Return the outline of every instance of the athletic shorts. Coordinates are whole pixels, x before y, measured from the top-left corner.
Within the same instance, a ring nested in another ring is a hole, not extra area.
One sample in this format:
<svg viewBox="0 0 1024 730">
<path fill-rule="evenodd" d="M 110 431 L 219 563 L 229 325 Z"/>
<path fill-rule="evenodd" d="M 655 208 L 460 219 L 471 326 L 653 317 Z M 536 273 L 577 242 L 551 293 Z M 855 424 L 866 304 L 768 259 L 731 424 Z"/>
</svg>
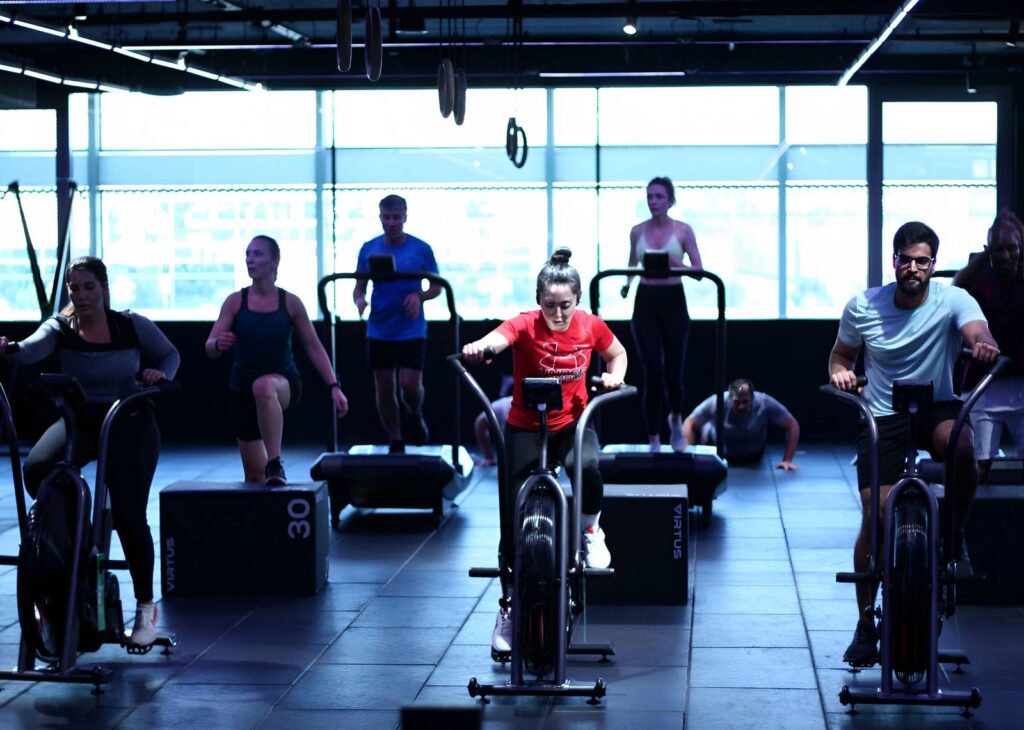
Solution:
<svg viewBox="0 0 1024 730">
<path fill-rule="evenodd" d="M 231 390 L 231 412 L 236 438 L 241 441 L 256 441 L 263 438 L 259 427 L 255 400 L 250 383 L 244 390 Z M 294 407 L 300 400 L 302 393 L 302 379 L 294 375 L 285 375 L 289 384 L 290 392 L 289 409 Z"/>
<path fill-rule="evenodd" d="M 900 413 L 876 418 L 879 434 L 878 453 L 878 465 L 879 485 L 892 485 L 898 481 L 905 465 L 909 423 L 909 415 Z M 936 460 L 943 461 L 932 450 L 932 436 L 937 426 L 944 421 L 956 419 L 961 407 L 961 401 L 937 401 L 918 421 L 915 442 L 916 448 L 928 450 Z M 870 437 L 866 423 L 861 423 L 858 429 L 857 440 L 858 457 L 857 464 L 858 483 L 861 490 L 869 488 L 871 483 L 869 471 L 870 453 Z"/>
<path fill-rule="evenodd" d="M 373 370 L 396 368 L 409 369 L 422 371 L 425 363 L 426 339 L 416 339 L 391 341 L 367 338 L 368 365 Z"/>
</svg>

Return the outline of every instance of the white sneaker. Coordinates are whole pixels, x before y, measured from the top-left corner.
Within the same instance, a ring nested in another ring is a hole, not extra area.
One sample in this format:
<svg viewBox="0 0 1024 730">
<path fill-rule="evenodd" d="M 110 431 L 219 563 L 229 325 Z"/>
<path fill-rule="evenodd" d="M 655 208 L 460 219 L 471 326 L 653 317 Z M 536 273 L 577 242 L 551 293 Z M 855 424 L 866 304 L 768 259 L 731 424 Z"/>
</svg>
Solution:
<svg viewBox="0 0 1024 730">
<path fill-rule="evenodd" d="M 660 453 L 661 449 L 661 442 L 659 436 L 649 436 L 649 453 Z"/>
<path fill-rule="evenodd" d="M 499 608 L 492 634 L 492 651 L 498 653 L 506 653 L 511 652 L 511 647 L 513 624 L 510 614 Z"/>
<path fill-rule="evenodd" d="M 149 646 L 156 640 L 156 626 L 158 615 L 158 611 L 156 605 L 151 602 L 138 604 L 134 623 L 131 636 L 131 644 L 138 646 Z"/>
<path fill-rule="evenodd" d="M 611 556 L 605 541 L 605 534 L 601 528 L 595 525 L 587 529 L 583 534 L 585 561 L 586 567 L 603 569 L 609 567 L 611 563 Z"/>
<path fill-rule="evenodd" d="M 679 452 L 684 451 L 687 446 L 683 430 L 683 421 L 681 416 L 675 416 L 670 413 L 668 420 L 670 431 L 670 444 L 673 450 Z"/>
</svg>

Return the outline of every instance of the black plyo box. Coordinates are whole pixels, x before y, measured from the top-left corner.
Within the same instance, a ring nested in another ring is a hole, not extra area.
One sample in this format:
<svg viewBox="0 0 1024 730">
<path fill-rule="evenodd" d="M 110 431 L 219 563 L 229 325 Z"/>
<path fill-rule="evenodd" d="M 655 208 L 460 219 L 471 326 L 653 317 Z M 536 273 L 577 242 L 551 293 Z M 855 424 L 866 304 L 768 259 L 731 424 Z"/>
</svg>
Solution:
<svg viewBox="0 0 1024 730">
<path fill-rule="evenodd" d="M 586 583 L 587 601 L 594 604 L 645 604 L 680 605 L 688 603 L 688 491 L 686 485 L 604 484 L 604 500 L 600 521 L 612 559 L 613 577 L 589 577 Z"/>
<path fill-rule="evenodd" d="M 325 483 L 300 483 L 274 488 L 248 483 L 178 481 L 162 489 L 160 495 L 161 580 L 163 596 L 296 595 L 316 594 L 326 582 L 328 569 L 327 555 L 329 538 L 327 491 Z"/>
</svg>

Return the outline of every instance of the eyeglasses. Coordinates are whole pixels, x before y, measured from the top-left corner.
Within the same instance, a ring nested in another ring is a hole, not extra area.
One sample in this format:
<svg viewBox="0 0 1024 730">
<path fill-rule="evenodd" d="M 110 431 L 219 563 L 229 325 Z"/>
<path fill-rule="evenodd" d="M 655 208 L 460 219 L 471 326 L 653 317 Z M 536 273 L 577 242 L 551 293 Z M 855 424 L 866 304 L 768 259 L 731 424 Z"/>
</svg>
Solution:
<svg viewBox="0 0 1024 730">
<path fill-rule="evenodd" d="M 932 257 L 922 256 L 914 257 L 904 254 L 898 254 L 894 256 L 895 263 L 901 268 L 909 267 L 911 263 L 914 263 L 918 269 L 922 270 L 929 267 L 936 260 Z"/>
</svg>

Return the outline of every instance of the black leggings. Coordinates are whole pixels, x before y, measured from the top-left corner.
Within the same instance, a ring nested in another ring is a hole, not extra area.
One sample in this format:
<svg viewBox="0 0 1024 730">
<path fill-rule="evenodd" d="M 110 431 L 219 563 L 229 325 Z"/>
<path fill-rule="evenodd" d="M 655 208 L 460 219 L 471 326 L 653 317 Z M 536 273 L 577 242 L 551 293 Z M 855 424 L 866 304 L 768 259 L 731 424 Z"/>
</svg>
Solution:
<svg viewBox="0 0 1024 730">
<path fill-rule="evenodd" d="M 661 434 L 662 401 L 666 392 L 671 413 L 682 413 L 683 399 L 683 370 L 690 327 L 690 323 L 683 285 L 646 285 L 641 282 L 636 293 L 631 328 L 644 372 L 644 412 L 648 435 Z"/>
<path fill-rule="evenodd" d="M 114 528 L 118 534 L 128 563 L 136 599 L 140 602 L 153 601 L 154 553 L 153 538 L 147 519 L 147 507 L 151 485 L 160 450 L 160 435 L 151 404 L 144 404 L 128 412 L 122 412 L 114 424 L 108 451 L 107 477 Z M 62 419 L 51 425 L 32 448 L 24 463 L 24 475 L 27 489 L 33 498 L 54 464 L 63 460 L 66 440 L 65 424 Z M 73 460 L 76 465 L 83 466 L 97 457 L 99 432 L 108 404 L 89 404 L 76 410 L 78 436 Z"/>
<path fill-rule="evenodd" d="M 506 425 L 505 432 L 510 491 L 507 515 L 513 513 L 515 492 L 539 462 L 540 444 L 539 432 L 521 429 L 511 425 Z M 603 500 L 603 482 L 598 465 L 599 445 L 597 435 L 592 427 L 588 427 L 584 435 L 583 445 L 582 496 L 581 508 L 583 514 L 594 515 L 600 511 Z M 560 463 L 571 478 L 575 461 L 575 454 L 573 450 L 576 427 L 575 423 L 548 434 L 548 464 Z"/>
</svg>

